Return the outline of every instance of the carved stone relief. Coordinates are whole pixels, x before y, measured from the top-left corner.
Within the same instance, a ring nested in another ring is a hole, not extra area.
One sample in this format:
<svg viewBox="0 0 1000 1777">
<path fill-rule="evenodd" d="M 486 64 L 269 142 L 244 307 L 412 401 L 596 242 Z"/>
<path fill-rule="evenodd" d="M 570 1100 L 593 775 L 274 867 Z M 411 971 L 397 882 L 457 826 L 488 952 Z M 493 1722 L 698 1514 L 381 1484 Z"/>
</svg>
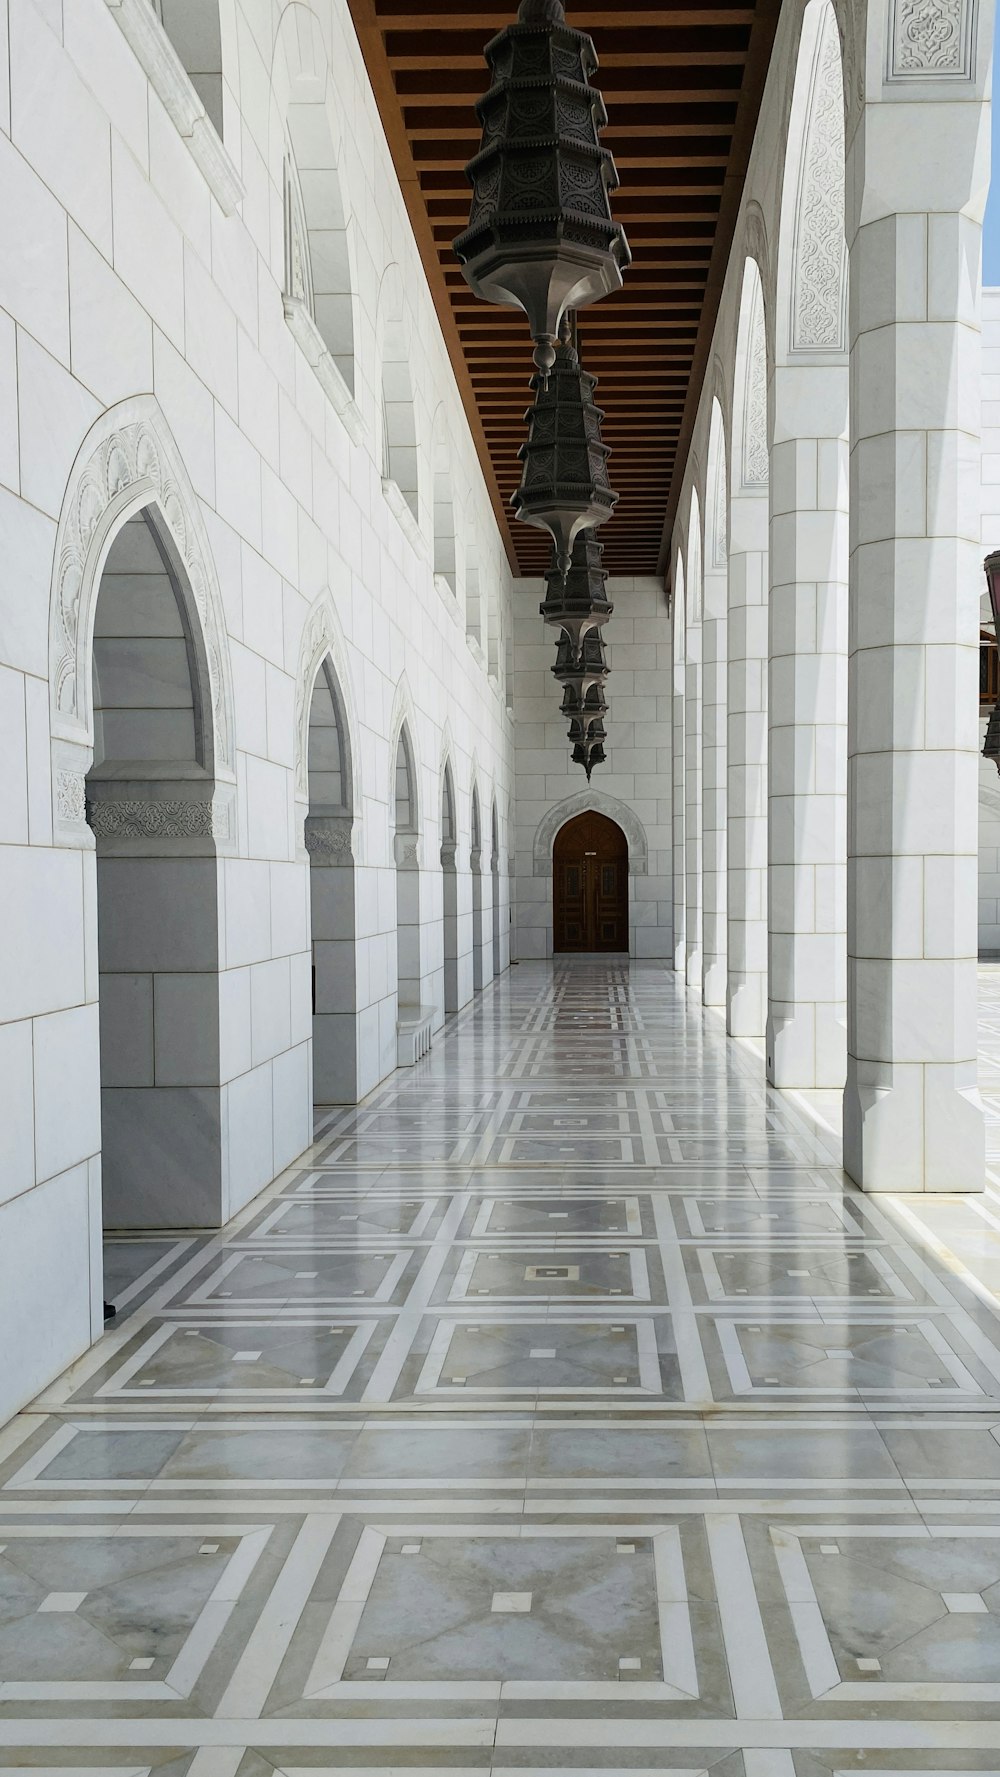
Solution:
<svg viewBox="0 0 1000 1777">
<path fill-rule="evenodd" d="M 842 351 L 846 348 L 846 287 L 847 255 L 844 218 L 845 154 L 844 100 L 839 37 L 832 8 L 823 10 L 813 61 L 797 202 L 791 328 L 791 349 Z"/>
<path fill-rule="evenodd" d="M 918 78 L 971 80 L 974 74 L 975 0 L 893 0 L 891 19 L 889 80 Z"/>
<path fill-rule="evenodd" d="M 742 484 L 745 488 L 766 487 L 768 482 L 767 407 L 767 371 L 765 323 L 762 292 L 759 279 L 754 279 L 748 327 L 743 423 Z"/>
</svg>

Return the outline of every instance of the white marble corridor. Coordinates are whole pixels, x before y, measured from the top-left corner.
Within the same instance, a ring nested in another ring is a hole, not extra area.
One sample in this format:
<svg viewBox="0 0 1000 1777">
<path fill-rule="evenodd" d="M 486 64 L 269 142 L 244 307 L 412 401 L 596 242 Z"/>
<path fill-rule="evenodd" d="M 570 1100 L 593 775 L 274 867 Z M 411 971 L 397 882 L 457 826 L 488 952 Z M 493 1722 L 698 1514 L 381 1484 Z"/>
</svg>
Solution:
<svg viewBox="0 0 1000 1777">
<path fill-rule="evenodd" d="M 313 1148 L 214 1236 L 121 1236 L 108 1243 L 107 1282 L 120 1307 L 117 1324 L 0 1436 L 0 1767 L 21 1777 L 304 1777 L 308 1774 L 663 1773 L 665 1777 L 997 1776 L 1000 1628 L 1000 1195 L 994 1178 L 981 1199 L 865 1197 L 846 1182 L 828 1134 L 764 1082 L 762 1062 L 662 964 L 573 959 L 514 967 L 446 1025 L 425 1061 L 390 1078 L 359 1107 L 321 1114 Z M 992 1134 L 1000 1123 L 1000 969 L 983 972 L 982 1074 Z"/>
</svg>

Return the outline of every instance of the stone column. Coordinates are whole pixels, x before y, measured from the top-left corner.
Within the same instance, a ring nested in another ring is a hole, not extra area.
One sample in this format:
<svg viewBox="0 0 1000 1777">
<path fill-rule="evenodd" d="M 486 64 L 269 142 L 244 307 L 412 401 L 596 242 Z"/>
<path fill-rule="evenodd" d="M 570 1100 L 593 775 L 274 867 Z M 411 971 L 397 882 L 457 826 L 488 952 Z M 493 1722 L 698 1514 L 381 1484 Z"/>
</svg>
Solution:
<svg viewBox="0 0 1000 1777">
<path fill-rule="evenodd" d="M 686 978 L 686 926 L 685 773 L 685 675 L 684 652 L 684 595 L 683 582 L 679 569 L 672 596 L 673 652 L 672 749 L 672 812 L 673 944 L 674 968 Z"/>
<path fill-rule="evenodd" d="M 766 1020 L 767 964 L 767 669 L 768 508 L 765 491 L 734 496 L 731 509 L 731 542 L 729 568 L 727 700 L 727 1030 L 734 1036 L 764 1036 Z"/>
<path fill-rule="evenodd" d="M 701 990 L 702 982 L 702 751 L 701 718 L 702 691 L 701 626 L 699 621 L 688 621 L 686 642 L 684 717 L 685 731 L 685 950 L 687 985 Z M 693 583 L 689 590 L 689 604 L 694 601 L 695 587 Z"/>
<path fill-rule="evenodd" d="M 773 1086 L 797 1088 L 841 1088 L 846 1065 L 846 803 L 848 466 L 846 366 L 777 368 L 770 481 L 770 542 L 768 734 L 768 832 L 769 838 L 767 1075 Z"/>
<path fill-rule="evenodd" d="M 848 868 L 848 1058 L 844 1113 L 844 1166 L 866 1190 L 972 1191 L 984 1186 L 984 1124 L 977 1086 L 977 647 L 981 569 L 979 540 L 979 216 L 989 177 L 989 117 L 963 67 L 975 63 L 975 41 L 964 31 L 904 35 L 898 22 L 884 58 L 889 73 L 881 101 L 862 105 L 849 121 L 847 192 L 850 263 L 851 467 L 850 516 Z M 990 51 L 980 42 L 983 85 Z"/>
<path fill-rule="evenodd" d="M 725 566 L 720 570 L 706 565 L 702 630 L 702 716 L 703 996 L 705 1005 L 726 1005 L 726 890 L 727 652 L 726 617 L 728 586 Z M 711 560 L 706 534 L 706 564 Z M 725 533 L 720 541 L 724 552 Z"/>
</svg>

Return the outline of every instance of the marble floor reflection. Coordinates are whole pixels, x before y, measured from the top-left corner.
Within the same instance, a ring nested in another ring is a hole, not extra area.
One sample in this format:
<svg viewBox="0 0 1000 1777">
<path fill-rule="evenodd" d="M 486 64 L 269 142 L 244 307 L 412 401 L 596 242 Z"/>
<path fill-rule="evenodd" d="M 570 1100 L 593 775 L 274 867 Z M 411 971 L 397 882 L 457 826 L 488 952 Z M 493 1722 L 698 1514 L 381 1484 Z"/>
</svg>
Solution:
<svg viewBox="0 0 1000 1777">
<path fill-rule="evenodd" d="M 843 1179 L 835 1137 L 815 1108 L 766 1090 L 759 1060 L 657 965 L 572 961 L 515 967 L 445 1028 L 424 1063 L 394 1075 L 362 1107 L 319 1112 L 314 1149 L 221 1233 L 109 1241 L 106 1280 L 120 1317 L 94 1349 L 0 1436 L 0 1770 L 61 1777 L 386 1777 L 632 1773 L 668 1777 L 1000 1777 L 1000 1192 L 993 1176 L 983 1199 L 864 1198 Z M 982 1070 L 992 1156 L 1000 1157 L 1000 970 L 983 972 Z"/>
</svg>

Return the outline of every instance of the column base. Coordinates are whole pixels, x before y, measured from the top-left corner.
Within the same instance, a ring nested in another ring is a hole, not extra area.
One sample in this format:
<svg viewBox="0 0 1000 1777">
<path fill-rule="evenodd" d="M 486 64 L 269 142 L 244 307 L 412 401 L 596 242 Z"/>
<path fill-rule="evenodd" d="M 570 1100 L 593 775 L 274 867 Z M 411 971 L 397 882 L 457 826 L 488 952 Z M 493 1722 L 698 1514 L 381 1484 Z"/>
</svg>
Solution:
<svg viewBox="0 0 1000 1777">
<path fill-rule="evenodd" d="M 709 958 L 705 961 L 703 973 L 703 1001 L 706 1005 L 723 1007 L 726 1003 L 727 979 L 727 966 L 725 958 Z"/>
<path fill-rule="evenodd" d="M 766 1023 L 766 978 L 760 974 L 741 977 L 730 977 L 727 987 L 727 1034 L 736 1037 L 763 1037 Z"/>
<path fill-rule="evenodd" d="M 766 1027 L 766 1070 L 769 1084 L 779 1089 L 838 1090 L 844 1088 L 846 1077 L 847 1049 L 845 1010 L 834 1003 L 810 1003 L 794 1005 L 770 1004 Z"/>
<path fill-rule="evenodd" d="M 688 949 L 686 960 L 686 982 L 689 987 L 701 989 L 702 983 L 702 954 L 700 948 Z"/>
<path fill-rule="evenodd" d="M 985 1122 L 975 1074 L 975 1063 L 949 1067 L 914 1063 L 893 1065 L 865 1062 L 849 1056 L 844 1101 L 844 1170 L 865 1191 L 972 1193 L 985 1189 Z"/>
</svg>

